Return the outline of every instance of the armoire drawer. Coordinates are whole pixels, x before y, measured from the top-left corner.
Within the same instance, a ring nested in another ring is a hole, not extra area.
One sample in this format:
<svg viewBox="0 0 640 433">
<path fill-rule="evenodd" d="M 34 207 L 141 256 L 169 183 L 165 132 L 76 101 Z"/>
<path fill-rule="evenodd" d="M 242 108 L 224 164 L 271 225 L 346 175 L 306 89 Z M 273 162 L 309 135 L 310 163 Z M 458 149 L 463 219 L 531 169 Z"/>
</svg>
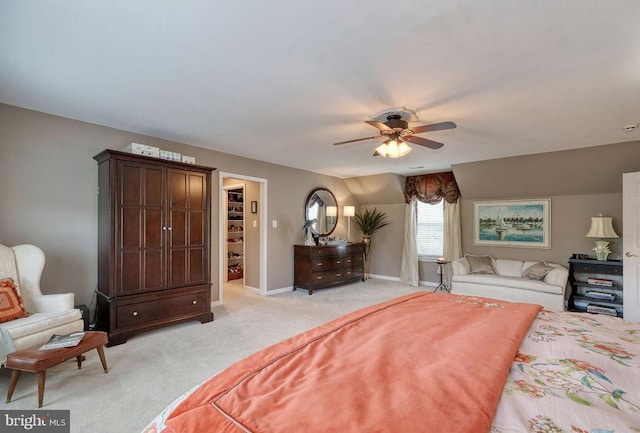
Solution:
<svg viewBox="0 0 640 433">
<path fill-rule="evenodd" d="M 138 303 L 123 305 L 116 307 L 116 324 L 117 328 L 130 326 L 183 315 L 189 315 L 203 313 L 209 311 L 206 293 L 190 293 L 187 294 Z"/>
</svg>

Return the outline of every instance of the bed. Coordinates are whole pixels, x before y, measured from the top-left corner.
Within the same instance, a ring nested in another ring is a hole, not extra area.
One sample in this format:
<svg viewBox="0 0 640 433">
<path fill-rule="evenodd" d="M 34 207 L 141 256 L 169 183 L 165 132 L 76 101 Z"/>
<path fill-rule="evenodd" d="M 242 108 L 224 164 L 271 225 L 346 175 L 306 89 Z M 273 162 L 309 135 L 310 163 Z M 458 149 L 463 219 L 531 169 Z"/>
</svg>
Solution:
<svg viewBox="0 0 640 433">
<path fill-rule="evenodd" d="M 258 352 L 221 371 L 179 397 L 145 428 L 144 433 L 257 432 L 457 432 L 555 432 L 592 433 L 640 431 L 640 324 L 606 316 L 552 311 L 533 304 L 513 303 L 486 298 L 419 292 L 356 311 Z"/>
</svg>

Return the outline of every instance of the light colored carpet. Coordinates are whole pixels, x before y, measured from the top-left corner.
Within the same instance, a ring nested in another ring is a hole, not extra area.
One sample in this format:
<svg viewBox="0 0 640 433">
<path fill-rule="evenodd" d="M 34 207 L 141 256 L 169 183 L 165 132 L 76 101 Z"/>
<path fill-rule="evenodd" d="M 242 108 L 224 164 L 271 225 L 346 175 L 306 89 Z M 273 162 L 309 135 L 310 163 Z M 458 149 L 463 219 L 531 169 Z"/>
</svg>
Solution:
<svg viewBox="0 0 640 433">
<path fill-rule="evenodd" d="M 420 290 L 434 290 L 428 287 L 415 288 L 390 281 L 371 279 L 367 281 L 318 291 L 311 296 L 304 290 L 263 297 L 248 291 L 236 284 L 225 285 L 222 305 L 213 309 L 215 320 L 209 323 L 190 322 L 143 333 L 129 339 L 127 343 L 104 349 L 110 373 L 104 374 L 96 351 L 87 353 L 81 370 L 77 370 L 74 359 L 48 370 L 43 409 L 69 409 L 71 416 L 71 432 L 122 433 L 139 432 L 166 406 L 183 392 L 240 359 L 272 344 L 360 308 Z M 37 409 L 37 375 L 28 373 L 22 373 L 10 404 L 4 403 L 10 376 L 8 369 L 0 369 L 0 381 L 4 395 L 0 400 L 2 409 Z"/>
</svg>

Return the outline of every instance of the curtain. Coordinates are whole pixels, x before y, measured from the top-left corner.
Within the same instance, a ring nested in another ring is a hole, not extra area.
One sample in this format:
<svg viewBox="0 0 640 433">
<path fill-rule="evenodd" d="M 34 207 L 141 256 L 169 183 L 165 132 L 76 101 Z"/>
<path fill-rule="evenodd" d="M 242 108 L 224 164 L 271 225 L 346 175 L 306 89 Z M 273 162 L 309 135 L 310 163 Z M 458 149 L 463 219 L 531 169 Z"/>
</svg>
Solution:
<svg viewBox="0 0 640 433">
<path fill-rule="evenodd" d="M 405 221 L 404 242 L 402 258 L 402 264 L 400 278 L 400 282 L 417 287 L 419 284 L 418 260 L 416 236 L 417 230 L 417 200 L 415 197 L 411 199 L 410 203 L 406 204 Z"/>
<path fill-rule="evenodd" d="M 462 256 L 461 237 L 461 228 L 460 205 L 458 200 L 454 203 L 449 203 L 445 201 L 444 206 L 444 238 L 443 253 L 444 257 L 451 261 Z M 445 276 L 444 274 L 445 281 L 451 282 L 452 266 L 445 266 L 444 268 Z"/>
<path fill-rule="evenodd" d="M 405 203 L 409 203 L 414 196 L 423 203 L 435 204 L 444 198 L 447 203 L 454 203 L 458 201 L 460 194 L 453 172 L 438 173 L 415 176 L 410 176 L 406 178 L 405 189 Z"/>
<path fill-rule="evenodd" d="M 413 285 L 413 281 L 418 282 L 418 259 L 416 237 L 417 200 L 430 204 L 435 204 L 444 198 L 444 256 L 449 262 L 461 256 L 461 227 L 459 205 L 460 193 L 453 172 L 438 173 L 407 177 L 405 184 L 405 201 L 407 208 L 405 215 L 405 239 L 403 251 L 400 281 Z M 450 270 L 448 270 L 445 276 L 449 280 Z M 411 206 L 412 202 L 416 206 Z"/>
</svg>

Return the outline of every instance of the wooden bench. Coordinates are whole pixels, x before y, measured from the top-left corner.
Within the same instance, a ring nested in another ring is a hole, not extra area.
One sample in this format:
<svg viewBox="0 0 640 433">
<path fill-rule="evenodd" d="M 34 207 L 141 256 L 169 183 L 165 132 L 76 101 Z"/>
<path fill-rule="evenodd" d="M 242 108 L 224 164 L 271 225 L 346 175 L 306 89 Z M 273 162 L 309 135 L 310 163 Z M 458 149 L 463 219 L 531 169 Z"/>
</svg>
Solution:
<svg viewBox="0 0 640 433">
<path fill-rule="evenodd" d="M 46 374 L 46 370 L 65 361 L 75 357 L 77 360 L 78 369 L 80 370 L 83 358 L 82 354 L 93 349 L 97 350 L 105 373 L 109 373 L 104 353 L 103 346 L 109 341 L 106 332 L 96 331 L 87 331 L 78 345 L 73 347 L 48 350 L 38 350 L 42 345 L 35 346 L 27 349 L 10 353 L 7 357 L 6 367 L 13 370 L 7 394 L 6 404 L 10 402 L 20 374 L 23 371 L 38 373 L 38 408 L 42 407 L 44 393 Z"/>
</svg>

